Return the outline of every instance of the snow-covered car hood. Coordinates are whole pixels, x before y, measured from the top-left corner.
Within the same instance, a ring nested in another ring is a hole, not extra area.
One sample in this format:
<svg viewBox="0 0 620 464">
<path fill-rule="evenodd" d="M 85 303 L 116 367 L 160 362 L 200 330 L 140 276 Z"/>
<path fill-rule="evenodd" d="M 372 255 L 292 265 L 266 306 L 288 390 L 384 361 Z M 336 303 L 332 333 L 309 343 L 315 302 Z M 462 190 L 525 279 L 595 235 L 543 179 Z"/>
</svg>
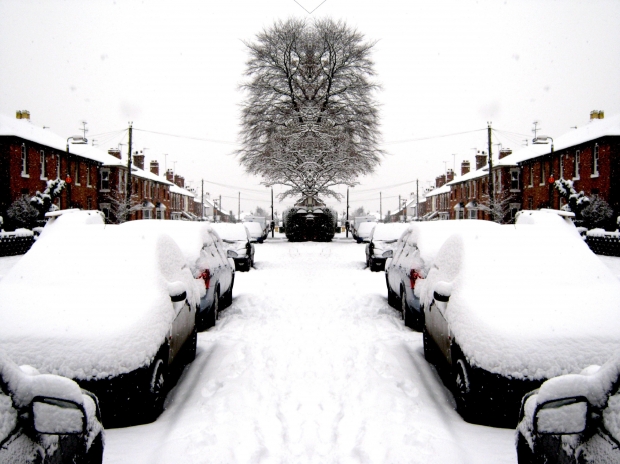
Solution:
<svg viewBox="0 0 620 464">
<path fill-rule="evenodd" d="M 604 363 L 612 354 L 620 349 L 620 283 L 579 238 L 555 228 L 506 225 L 489 231 L 454 235 L 444 243 L 426 279 L 419 284 L 422 304 L 429 308 L 433 298 L 433 292 L 441 282 L 452 289 L 445 316 L 456 339 L 471 363 L 492 372 L 516 378 L 542 379 L 579 371 L 588 365 Z"/>
<path fill-rule="evenodd" d="M 177 245 L 168 235 L 134 233 L 116 226 L 100 226 L 91 225 L 64 229 L 61 233 L 48 235 L 35 243 L 31 249 L 0 282 L 0 345 L 16 363 L 32 365 L 44 373 L 57 374 L 76 379 L 103 378 L 129 372 L 150 362 L 164 339 L 175 316 L 170 299 L 170 290 L 181 285 L 186 289 L 188 302 L 195 306 L 199 300 L 198 287 Z"/>
</svg>

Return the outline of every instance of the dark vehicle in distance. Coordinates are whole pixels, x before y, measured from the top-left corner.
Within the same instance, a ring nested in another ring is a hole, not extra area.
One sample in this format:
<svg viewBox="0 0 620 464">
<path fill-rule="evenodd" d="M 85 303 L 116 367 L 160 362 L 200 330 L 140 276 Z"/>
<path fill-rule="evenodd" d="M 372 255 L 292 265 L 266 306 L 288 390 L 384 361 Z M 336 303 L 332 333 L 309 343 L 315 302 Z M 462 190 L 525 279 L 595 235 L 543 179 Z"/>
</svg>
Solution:
<svg viewBox="0 0 620 464">
<path fill-rule="evenodd" d="M 620 356 L 616 356 L 601 367 L 594 365 L 585 369 L 579 374 L 568 374 L 548 380 L 537 390 L 531 392 L 523 398 L 517 429 L 517 452 L 519 464 L 573 464 L 620 463 Z"/>
<path fill-rule="evenodd" d="M 77 384 L 69 379 L 54 375 L 40 375 L 36 369 L 29 366 L 18 367 L 4 353 L 0 353 L 0 462 L 5 463 L 23 464 L 37 462 L 89 464 L 100 464 L 103 458 L 104 442 L 104 432 L 96 396 L 85 390 L 81 390 Z"/>
</svg>

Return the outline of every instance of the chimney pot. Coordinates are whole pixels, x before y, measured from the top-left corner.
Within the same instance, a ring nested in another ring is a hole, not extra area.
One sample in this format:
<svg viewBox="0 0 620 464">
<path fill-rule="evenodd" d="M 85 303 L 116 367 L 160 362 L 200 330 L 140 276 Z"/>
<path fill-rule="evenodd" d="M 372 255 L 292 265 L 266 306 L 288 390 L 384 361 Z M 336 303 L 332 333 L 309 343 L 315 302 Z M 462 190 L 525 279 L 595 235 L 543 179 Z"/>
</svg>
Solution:
<svg viewBox="0 0 620 464">
<path fill-rule="evenodd" d="M 145 155 L 139 154 L 134 154 L 133 159 L 134 164 L 140 169 L 144 170 L 144 163 Z"/>
<path fill-rule="evenodd" d="M 119 149 L 115 148 L 112 148 L 108 150 L 108 154 L 115 157 L 119 159 L 121 159 L 121 152 Z"/>
<path fill-rule="evenodd" d="M 511 154 L 512 152 L 512 150 L 510 149 L 501 149 L 499 153 L 499 159 L 501 159 Z"/>
<path fill-rule="evenodd" d="M 590 112 L 590 120 L 597 119 L 604 119 L 604 111 L 596 110 L 594 110 Z"/>
<path fill-rule="evenodd" d="M 159 165 L 158 161 L 154 160 L 150 162 L 150 171 L 154 174 L 158 176 L 159 174 Z"/>
<path fill-rule="evenodd" d="M 172 169 L 168 169 L 166 172 L 166 179 L 170 182 L 174 183 L 174 174 Z"/>
<path fill-rule="evenodd" d="M 445 177 L 446 181 L 444 182 L 449 182 L 453 180 L 454 178 L 454 172 L 452 169 L 448 169 L 447 174 Z"/>
</svg>

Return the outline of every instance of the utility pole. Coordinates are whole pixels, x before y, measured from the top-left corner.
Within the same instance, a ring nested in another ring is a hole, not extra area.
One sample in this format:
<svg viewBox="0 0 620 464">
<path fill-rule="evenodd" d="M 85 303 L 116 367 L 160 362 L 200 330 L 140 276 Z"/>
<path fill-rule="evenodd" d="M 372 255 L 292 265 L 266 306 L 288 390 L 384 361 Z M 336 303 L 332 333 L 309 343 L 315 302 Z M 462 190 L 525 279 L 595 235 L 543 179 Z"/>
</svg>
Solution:
<svg viewBox="0 0 620 464">
<path fill-rule="evenodd" d="M 380 216 L 379 221 L 382 221 L 383 218 L 382 213 L 382 192 L 380 192 Z"/>
<path fill-rule="evenodd" d="M 237 219 L 240 223 L 241 220 L 240 215 L 240 192 L 238 192 L 238 214 Z"/>
<path fill-rule="evenodd" d="M 347 187 L 347 197 L 346 216 L 346 222 L 345 226 L 347 226 L 349 221 L 349 187 Z M 346 238 L 348 238 L 349 231 L 349 227 L 346 227 Z"/>
<path fill-rule="evenodd" d="M 489 179 L 488 183 L 489 191 L 489 208 L 490 206 L 492 220 L 495 220 L 494 203 L 494 191 L 493 172 L 492 149 L 492 133 L 491 122 L 488 122 L 488 148 L 489 158 L 488 162 L 489 168 Z"/>
<path fill-rule="evenodd" d="M 274 212 L 274 207 L 273 192 L 273 188 L 271 188 L 271 220 L 273 224 L 273 226 L 271 229 L 272 234 L 272 238 L 274 238 L 275 231 Z"/>
<path fill-rule="evenodd" d="M 204 219 L 204 179 L 202 179 L 201 182 L 201 221 L 205 220 Z"/>
<path fill-rule="evenodd" d="M 129 217 L 131 205 L 131 186 L 132 154 L 132 122 L 129 122 L 128 137 L 128 150 L 127 171 L 126 196 L 127 220 Z"/>
<path fill-rule="evenodd" d="M 418 221 L 420 220 L 419 207 L 419 196 L 418 183 L 418 179 L 416 179 L 416 217 Z"/>
</svg>

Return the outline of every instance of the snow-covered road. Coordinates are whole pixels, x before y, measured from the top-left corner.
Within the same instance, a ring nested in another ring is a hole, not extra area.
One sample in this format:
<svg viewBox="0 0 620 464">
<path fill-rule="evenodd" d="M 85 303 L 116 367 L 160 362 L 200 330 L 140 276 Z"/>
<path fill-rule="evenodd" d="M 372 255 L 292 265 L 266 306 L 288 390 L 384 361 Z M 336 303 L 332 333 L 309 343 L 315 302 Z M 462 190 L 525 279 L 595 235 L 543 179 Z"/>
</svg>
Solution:
<svg viewBox="0 0 620 464">
<path fill-rule="evenodd" d="M 364 270 L 364 247 L 340 236 L 330 243 L 289 243 L 280 236 L 256 247 L 256 270 L 236 274 L 233 305 L 225 311 L 217 326 L 199 335 L 197 357 L 168 396 L 165 413 L 154 424 L 107 431 L 104 463 L 432 463 L 515 463 L 514 431 L 466 424 L 454 410 L 452 396 L 423 358 L 422 335 L 404 327 L 398 313 L 387 305 L 384 274 Z"/>
</svg>

